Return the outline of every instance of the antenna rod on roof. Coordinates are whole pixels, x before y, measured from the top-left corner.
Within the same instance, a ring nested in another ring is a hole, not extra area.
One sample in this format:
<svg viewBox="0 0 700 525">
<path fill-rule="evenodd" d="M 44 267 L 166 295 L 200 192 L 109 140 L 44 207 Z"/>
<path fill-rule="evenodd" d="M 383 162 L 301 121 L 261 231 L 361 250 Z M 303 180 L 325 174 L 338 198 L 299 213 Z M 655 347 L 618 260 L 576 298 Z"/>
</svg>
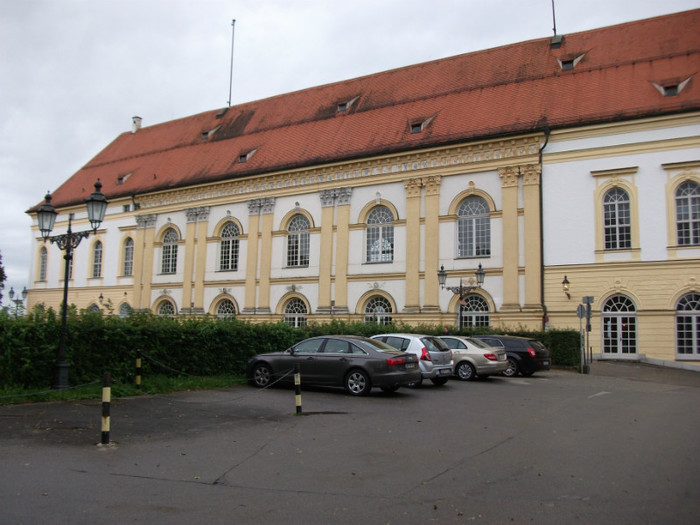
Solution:
<svg viewBox="0 0 700 525">
<path fill-rule="evenodd" d="M 231 105 L 232 79 L 233 63 L 234 44 L 235 26 L 236 20 L 234 18 L 232 21 L 232 37 L 231 52 L 230 75 L 229 94 L 228 103 L 228 107 L 232 106 Z"/>
<path fill-rule="evenodd" d="M 555 7 L 554 0 L 552 0 L 552 8 L 553 26 L 553 30 L 555 37 L 557 34 L 556 24 Z"/>
</svg>

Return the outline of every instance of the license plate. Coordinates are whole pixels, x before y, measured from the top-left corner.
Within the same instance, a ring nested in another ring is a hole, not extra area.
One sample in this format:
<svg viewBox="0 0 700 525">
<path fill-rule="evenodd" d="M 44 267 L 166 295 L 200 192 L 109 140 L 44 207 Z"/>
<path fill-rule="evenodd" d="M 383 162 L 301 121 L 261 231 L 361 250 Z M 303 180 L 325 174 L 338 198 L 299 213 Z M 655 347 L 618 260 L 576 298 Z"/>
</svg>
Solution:
<svg viewBox="0 0 700 525">
<path fill-rule="evenodd" d="M 451 370 L 449 369 L 439 369 L 438 374 L 439 375 L 447 375 L 451 374 Z"/>
<path fill-rule="evenodd" d="M 543 361 L 543 366 L 549 366 L 549 361 Z"/>
<path fill-rule="evenodd" d="M 405 367 L 407 368 L 405 369 L 411 369 L 416 368 L 417 364 L 415 363 L 406 363 Z"/>
<path fill-rule="evenodd" d="M 500 361 L 505 361 L 506 359 L 506 355 L 500 355 L 498 359 Z"/>
</svg>

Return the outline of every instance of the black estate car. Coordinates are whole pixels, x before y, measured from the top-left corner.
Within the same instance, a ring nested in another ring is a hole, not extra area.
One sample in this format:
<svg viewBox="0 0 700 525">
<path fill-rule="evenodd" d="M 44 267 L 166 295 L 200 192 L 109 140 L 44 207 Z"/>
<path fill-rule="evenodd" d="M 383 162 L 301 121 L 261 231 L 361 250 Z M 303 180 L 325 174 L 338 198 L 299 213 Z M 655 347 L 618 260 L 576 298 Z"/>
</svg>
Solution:
<svg viewBox="0 0 700 525">
<path fill-rule="evenodd" d="M 508 377 L 512 377 L 519 373 L 524 376 L 529 376 L 537 371 L 550 369 L 551 360 L 549 351 L 542 343 L 534 339 L 524 337 L 497 335 L 476 335 L 472 338 L 478 339 L 493 347 L 505 349 L 508 361 L 508 367 L 502 374 Z"/>
</svg>

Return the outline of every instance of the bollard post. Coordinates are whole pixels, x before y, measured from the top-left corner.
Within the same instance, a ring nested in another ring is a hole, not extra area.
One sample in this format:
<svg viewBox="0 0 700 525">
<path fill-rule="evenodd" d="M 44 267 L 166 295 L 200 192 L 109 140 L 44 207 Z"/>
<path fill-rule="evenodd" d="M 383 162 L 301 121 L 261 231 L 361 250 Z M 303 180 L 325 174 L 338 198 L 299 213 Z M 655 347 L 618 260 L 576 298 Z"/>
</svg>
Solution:
<svg viewBox="0 0 700 525">
<path fill-rule="evenodd" d="M 295 372 L 294 377 L 295 389 L 296 411 L 296 415 L 302 415 L 301 392 L 301 383 L 300 364 L 297 363 L 295 366 Z"/>
<path fill-rule="evenodd" d="M 111 393 L 111 377 L 109 373 L 105 373 L 103 376 L 102 406 L 101 445 L 108 445 L 110 441 L 110 415 Z"/>
<path fill-rule="evenodd" d="M 135 382 L 137 390 L 140 390 L 141 386 L 142 364 L 141 355 L 140 350 L 137 350 L 136 367 L 136 373 Z"/>
</svg>

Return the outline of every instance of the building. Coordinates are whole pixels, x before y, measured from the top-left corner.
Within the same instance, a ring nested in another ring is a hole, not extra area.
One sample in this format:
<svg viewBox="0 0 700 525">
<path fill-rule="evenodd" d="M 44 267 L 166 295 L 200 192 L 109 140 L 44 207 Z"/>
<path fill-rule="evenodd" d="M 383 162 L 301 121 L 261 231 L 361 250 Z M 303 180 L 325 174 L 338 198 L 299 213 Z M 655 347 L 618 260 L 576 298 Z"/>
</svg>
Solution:
<svg viewBox="0 0 700 525">
<path fill-rule="evenodd" d="M 294 325 L 335 318 L 383 323 L 391 320 L 411 323 L 539 328 L 578 328 L 577 307 L 583 297 L 592 297 L 591 348 L 599 355 L 700 365 L 700 88 L 700 9 L 569 35 L 558 35 L 415 65 L 142 127 L 141 118 L 52 193 L 60 213 L 54 232 L 61 232 L 74 212 L 74 227 L 87 226 L 83 203 L 99 178 L 110 205 L 100 230 L 77 247 L 68 300 L 81 308 L 104 308 L 122 315 L 134 309 L 165 315 L 215 315 L 257 321 L 283 320 Z M 63 285 L 63 259 L 59 248 L 42 240 L 34 220 L 29 302 L 59 308 Z M 438 273 L 444 267 L 448 287 L 469 286 L 463 297 L 439 286 Z M 482 287 L 472 284 L 478 267 L 485 273 Z"/>
</svg>

